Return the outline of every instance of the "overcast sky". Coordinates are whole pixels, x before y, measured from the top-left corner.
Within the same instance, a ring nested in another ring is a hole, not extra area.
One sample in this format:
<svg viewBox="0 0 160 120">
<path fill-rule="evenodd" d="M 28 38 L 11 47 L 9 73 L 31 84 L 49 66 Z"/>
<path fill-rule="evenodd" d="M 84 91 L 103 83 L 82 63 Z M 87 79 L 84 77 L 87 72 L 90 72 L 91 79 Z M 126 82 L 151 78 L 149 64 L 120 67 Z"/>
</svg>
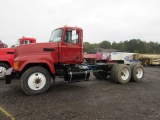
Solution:
<svg viewBox="0 0 160 120">
<path fill-rule="evenodd" d="M 158 42 L 160 39 L 160 0 L 0 0 L 0 40 L 1 40 L 10 46 L 15 44 L 18 38 L 23 36 L 28 37 L 33 37 L 37 39 L 37 42 L 46 42 L 49 40 L 51 32 L 57 27 L 61 27 L 65 25 L 72 26 L 77 26 L 83 28 L 84 34 L 84 42 L 97 43 L 101 42 L 104 40 L 108 40 L 111 42 L 118 42 L 133 39 L 139 39 L 143 40 L 147 42 L 151 41 Z"/>
</svg>

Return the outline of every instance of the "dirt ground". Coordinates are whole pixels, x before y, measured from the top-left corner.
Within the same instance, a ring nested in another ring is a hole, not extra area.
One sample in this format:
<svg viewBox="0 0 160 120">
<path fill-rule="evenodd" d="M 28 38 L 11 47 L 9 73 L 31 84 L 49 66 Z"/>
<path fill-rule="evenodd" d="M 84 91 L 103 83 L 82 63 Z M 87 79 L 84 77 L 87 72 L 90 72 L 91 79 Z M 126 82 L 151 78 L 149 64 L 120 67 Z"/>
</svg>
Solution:
<svg viewBox="0 0 160 120">
<path fill-rule="evenodd" d="M 80 120 L 140 120 L 160 120 L 160 69 L 159 65 L 154 67 L 145 67 L 145 77 L 143 81 L 137 83 L 135 82 L 130 82 L 124 85 L 119 84 L 112 82 L 109 77 L 105 80 L 100 80 L 96 79 L 92 74 L 89 81 L 85 81 L 70 83 L 65 82 L 60 79 L 57 80 L 56 84 L 51 85 L 50 89 L 46 93 L 41 95 L 31 96 L 27 96 L 21 89 L 20 85 L 20 81 L 16 80 L 12 81 L 12 84 L 6 85 L 2 79 L 0 82 L 0 119 L 5 120 L 15 119 L 18 120 Z"/>
</svg>

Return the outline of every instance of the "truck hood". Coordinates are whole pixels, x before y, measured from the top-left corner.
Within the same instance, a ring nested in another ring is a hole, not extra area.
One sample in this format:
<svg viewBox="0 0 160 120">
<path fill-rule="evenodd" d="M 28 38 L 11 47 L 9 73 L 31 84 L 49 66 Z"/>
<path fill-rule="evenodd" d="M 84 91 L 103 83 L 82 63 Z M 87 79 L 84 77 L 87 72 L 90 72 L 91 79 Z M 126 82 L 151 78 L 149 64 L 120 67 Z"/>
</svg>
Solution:
<svg viewBox="0 0 160 120">
<path fill-rule="evenodd" d="M 0 55 L 13 54 L 14 54 L 14 48 L 0 48 Z"/>
<path fill-rule="evenodd" d="M 42 54 L 49 53 L 54 51 L 58 52 L 58 43 L 50 42 L 46 42 L 48 43 L 39 43 L 31 44 L 21 45 L 16 47 L 14 53 L 14 55 L 15 59 L 18 55 L 18 57 L 23 56 L 31 55 L 32 53 L 32 55 L 35 54 Z"/>
</svg>

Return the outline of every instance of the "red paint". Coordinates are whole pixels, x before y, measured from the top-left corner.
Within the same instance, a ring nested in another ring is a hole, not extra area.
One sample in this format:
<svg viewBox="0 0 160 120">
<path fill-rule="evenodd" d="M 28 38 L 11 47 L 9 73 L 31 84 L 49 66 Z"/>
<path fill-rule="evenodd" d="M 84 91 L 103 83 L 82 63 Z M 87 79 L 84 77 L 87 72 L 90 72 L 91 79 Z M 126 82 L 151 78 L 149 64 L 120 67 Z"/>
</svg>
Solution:
<svg viewBox="0 0 160 120">
<path fill-rule="evenodd" d="M 101 61 L 102 63 L 102 61 L 106 63 L 116 63 L 116 61 L 115 60 L 111 60 L 111 53 L 107 52 L 99 52 L 95 54 L 90 54 L 84 53 L 84 58 L 87 59 L 95 59 L 96 62 Z"/>
<path fill-rule="evenodd" d="M 0 40 L 0 48 L 8 48 L 8 45 L 7 45 Z"/>
<path fill-rule="evenodd" d="M 84 53 L 84 57 L 85 59 L 89 58 L 96 59 L 96 54 L 90 54 Z"/>
<path fill-rule="evenodd" d="M 0 48 L 0 63 L 5 63 L 12 67 L 13 67 L 14 61 L 14 48 Z M 25 41 L 30 41 L 32 43 L 36 43 L 36 39 L 34 38 L 28 38 L 24 37 L 19 39 L 19 43 L 20 45 L 24 44 Z"/>
<path fill-rule="evenodd" d="M 28 64 L 35 64 L 35 63 L 39 64 L 43 63 L 47 64 L 53 74 L 55 74 L 55 70 L 54 65 L 59 63 L 60 64 L 75 64 L 82 63 L 83 61 L 83 30 L 80 28 L 76 27 L 72 27 L 64 26 L 66 27 L 59 28 L 53 31 L 54 34 L 56 30 L 59 31 L 63 30 L 61 38 L 57 37 L 56 42 L 54 40 L 50 42 L 46 43 L 42 43 L 30 44 L 23 46 L 19 46 L 15 48 L 15 61 L 18 61 L 19 63 L 19 69 L 15 70 L 16 71 L 22 71 L 24 67 Z M 78 37 L 76 40 L 79 42 L 73 42 L 73 40 L 72 39 L 70 43 L 65 41 L 67 36 L 66 34 L 74 30 L 76 30 L 76 33 Z M 52 35 L 51 36 L 52 38 Z"/>
</svg>

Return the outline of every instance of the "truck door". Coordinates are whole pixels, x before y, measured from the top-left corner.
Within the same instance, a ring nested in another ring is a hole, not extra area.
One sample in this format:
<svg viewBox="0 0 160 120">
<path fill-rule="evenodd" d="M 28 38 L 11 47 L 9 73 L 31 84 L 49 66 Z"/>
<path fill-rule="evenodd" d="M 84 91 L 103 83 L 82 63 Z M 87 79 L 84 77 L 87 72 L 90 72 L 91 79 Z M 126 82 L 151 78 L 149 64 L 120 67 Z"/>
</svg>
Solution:
<svg viewBox="0 0 160 120">
<path fill-rule="evenodd" d="M 60 54 L 60 62 L 65 63 L 69 63 L 67 64 L 82 62 L 82 57 L 83 53 L 82 46 L 82 42 L 81 42 L 82 40 L 80 36 L 81 36 L 82 32 L 77 30 L 66 30 L 65 35 L 61 44 L 60 51 L 59 50 Z"/>
</svg>

